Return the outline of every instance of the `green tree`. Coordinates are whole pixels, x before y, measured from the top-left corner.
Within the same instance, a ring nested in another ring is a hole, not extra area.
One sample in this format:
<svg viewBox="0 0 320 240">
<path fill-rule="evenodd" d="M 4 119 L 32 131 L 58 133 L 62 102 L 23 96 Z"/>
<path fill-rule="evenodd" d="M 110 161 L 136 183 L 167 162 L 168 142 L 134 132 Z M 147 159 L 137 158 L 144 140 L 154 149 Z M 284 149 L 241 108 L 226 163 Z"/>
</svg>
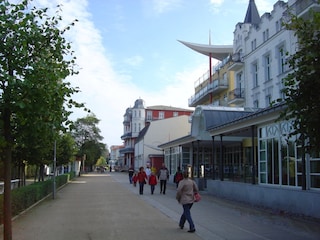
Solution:
<svg viewBox="0 0 320 240">
<path fill-rule="evenodd" d="M 97 161 L 95 164 L 97 166 L 106 166 L 107 164 L 106 159 L 105 158 L 101 156 Z"/>
<path fill-rule="evenodd" d="M 306 190 L 306 164 L 305 153 L 309 153 L 319 155 L 320 145 L 320 127 L 319 123 L 320 115 L 320 94 L 319 96 L 320 83 L 320 13 L 311 11 L 308 17 L 301 18 L 295 15 L 291 15 L 290 21 L 284 25 L 286 28 L 293 31 L 297 39 L 297 50 L 289 59 L 287 63 L 291 71 L 284 80 L 284 89 L 283 91 L 285 96 L 284 101 L 287 107 L 280 116 L 280 119 L 290 121 L 293 127 L 290 136 L 298 136 L 297 143 L 301 146 L 302 152 L 302 189 Z"/>
<path fill-rule="evenodd" d="M 63 165 L 67 164 L 72 161 L 73 161 L 76 154 L 77 148 L 74 140 L 70 133 L 64 133 L 59 139 L 57 143 L 57 165 Z"/>
<path fill-rule="evenodd" d="M 84 118 L 80 118 L 75 121 L 72 133 L 79 150 L 78 155 L 83 156 L 85 155 L 85 164 L 91 169 L 98 159 L 106 153 L 106 145 L 101 142 L 103 138 L 100 134 L 100 130 L 97 125 L 99 124 L 100 120 L 96 118 L 95 114 L 90 114 Z"/>
<path fill-rule="evenodd" d="M 310 12 L 309 18 L 300 18 L 296 16 L 292 16 L 289 23 L 285 25 L 288 30 L 293 30 L 297 38 L 298 50 L 289 58 L 288 62 L 289 66 L 292 70 L 284 80 L 284 87 L 285 101 L 287 105 L 287 109 L 283 112 L 282 117 L 287 120 L 291 120 L 293 125 L 293 130 L 292 135 L 296 135 L 300 136 L 300 139 L 304 139 L 303 144 L 306 144 L 306 151 L 319 151 L 320 135 L 320 127 L 319 123 L 320 115 L 320 93 L 319 95 L 320 84 L 320 12 Z"/>
<path fill-rule="evenodd" d="M 12 155 L 13 149 L 18 146 L 23 150 L 33 146 L 32 155 L 42 157 L 45 151 L 53 145 L 53 140 L 57 138 L 59 132 L 64 130 L 69 123 L 68 116 L 72 113 L 67 109 L 73 106 L 80 107 L 84 106 L 73 101 L 70 97 L 79 90 L 71 87 L 70 83 L 63 81 L 67 76 L 78 73 L 74 70 L 75 59 L 70 44 L 62 35 L 75 23 L 72 23 L 61 31 L 58 26 L 62 19 L 58 10 L 55 16 L 49 16 L 48 9 L 38 9 L 29 5 L 30 1 L 24 0 L 17 4 L 12 4 L 7 0 L 0 0 L 0 6 L 0 133 L 0 145 L 1 157 L 4 167 L 4 210 L 4 240 L 12 240 L 11 211 L 11 191 L 10 187 Z"/>
</svg>

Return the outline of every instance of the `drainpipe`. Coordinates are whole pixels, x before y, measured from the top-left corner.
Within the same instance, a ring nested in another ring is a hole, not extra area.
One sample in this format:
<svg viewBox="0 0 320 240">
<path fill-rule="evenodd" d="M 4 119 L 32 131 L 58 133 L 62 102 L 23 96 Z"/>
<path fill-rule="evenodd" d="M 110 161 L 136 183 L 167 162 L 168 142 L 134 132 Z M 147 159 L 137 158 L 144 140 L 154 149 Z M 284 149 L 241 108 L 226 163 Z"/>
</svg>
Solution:
<svg viewBox="0 0 320 240">
<path fill-rule="evenodd" d="M 212 175 L 212 179 L 215 180 L 215 174 L 216 176 L 215 171 L 216 173 L 215 168 L 214 159 L 215 161 L 214 156 L 214 151 L 215 153 L 214 149 L 215 151 L 214 144 L 214 136 L 212 136 L 212 146 L 211 161 L 211 169 L 212 167 L 211 171 Z"/>
<path fill-rule="evenodd" d="M 252 142 L 251 157 L 252 173 L 252 184 L 256 184 L 255 175 L 256 170 L 255 163 L 255 150 L 254 137 L 254 133 L 255 127 L 253 124 L 251 127 L 251 138 Z"/>
<path fill-rule="evenodd" d="M 223 149 L 223 136 L 221 133 L 220 138 L 220 180 L 223 181 L 224 181 L 224 164 Z"/>
</svg>

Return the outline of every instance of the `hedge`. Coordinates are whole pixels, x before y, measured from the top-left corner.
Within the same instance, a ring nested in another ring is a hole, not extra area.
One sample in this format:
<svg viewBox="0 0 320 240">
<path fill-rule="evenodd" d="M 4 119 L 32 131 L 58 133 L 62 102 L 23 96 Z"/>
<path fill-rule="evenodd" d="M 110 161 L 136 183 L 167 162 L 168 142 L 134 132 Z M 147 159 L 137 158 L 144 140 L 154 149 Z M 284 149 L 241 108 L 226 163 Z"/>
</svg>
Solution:
<svg viewBox="0 0 320 240">
<path fill-rule="evenodd" d="M 18 188 L 12 190 L 11 194 L 12 204 L 12 216 L 16 216 L 34 204 L 46 197 L 53 192 L 53 178 L 45 181 L 40 182 L 36 182 L 32 184 Z M 61 175 L 55 178 L 56 182 L 56 189 L 67 183 L 71 179 L 75 178 L 75 172 L 70 173 Z M 0 224 L 3 224 L 3 193 L 0 196 Z"/>
</svg>

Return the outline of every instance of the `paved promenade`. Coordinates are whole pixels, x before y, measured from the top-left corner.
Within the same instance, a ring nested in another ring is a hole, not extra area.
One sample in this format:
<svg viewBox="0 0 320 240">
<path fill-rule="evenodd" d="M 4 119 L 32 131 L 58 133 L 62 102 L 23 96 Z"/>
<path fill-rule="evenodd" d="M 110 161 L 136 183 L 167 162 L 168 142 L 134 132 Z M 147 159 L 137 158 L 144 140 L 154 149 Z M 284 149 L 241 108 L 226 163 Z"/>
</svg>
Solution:
<svg viewBox="0 0 320 240">
<path fill-rule="evenodd" d="M 196 228 L 196 233 L 188 233 L 188 223 L 183 230 L 178 228 L 178 222 L 182 209 L 175 199 L 175 186 L 170 182 L 165 196 L 159 194 L 159 186 L 156 186 L 155 194 L 151 196 L 149 185 L 145 186 L 144 195 L 138 195 L 138 188 L 129 184 L 127 173 L 106 173 L 86 174 L 75 179 L 57 192 L 56 199 L 48 198 L 13 220 L 13 240 L 105 240 L 109 239 L 120 240 L 163 240 L 167 239 L 178 240 L 201 240 L 220 240 L 224 239 L 233 240 L 241 239 L 245 240 L 256 239 L 270 240 L 283 239 L 297 240 L 304 239 L 320 239 L 320 222 L 302 219 L 276 215 L 270 212 L 249 207 L 245 205 L 216 198 L 202 193 L 202 201 L 194 204 L 191 211 Z M 3 239 L 3 230 L 1 226 L 0 239 Z"/>
</svg>

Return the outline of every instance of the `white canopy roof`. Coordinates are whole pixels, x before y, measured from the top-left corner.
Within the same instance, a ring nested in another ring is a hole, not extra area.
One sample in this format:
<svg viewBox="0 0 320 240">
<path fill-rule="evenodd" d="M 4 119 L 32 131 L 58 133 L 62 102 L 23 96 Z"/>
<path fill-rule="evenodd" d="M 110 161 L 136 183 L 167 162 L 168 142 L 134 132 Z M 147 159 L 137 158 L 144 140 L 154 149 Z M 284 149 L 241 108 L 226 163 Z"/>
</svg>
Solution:
<svg viewBox="0 0 320 240">
<path fill-rule="evenodd" d="M 211 54 L 211 57 L 221 61 L 227 57 L 229 55 L 233 54 L 233 45 L 217 45 L 201 44 L 191 43 L 179 40 L 178 41 L 180 42 L 191 49 L 207 56 L 210 56 Z"/>
</svg>

